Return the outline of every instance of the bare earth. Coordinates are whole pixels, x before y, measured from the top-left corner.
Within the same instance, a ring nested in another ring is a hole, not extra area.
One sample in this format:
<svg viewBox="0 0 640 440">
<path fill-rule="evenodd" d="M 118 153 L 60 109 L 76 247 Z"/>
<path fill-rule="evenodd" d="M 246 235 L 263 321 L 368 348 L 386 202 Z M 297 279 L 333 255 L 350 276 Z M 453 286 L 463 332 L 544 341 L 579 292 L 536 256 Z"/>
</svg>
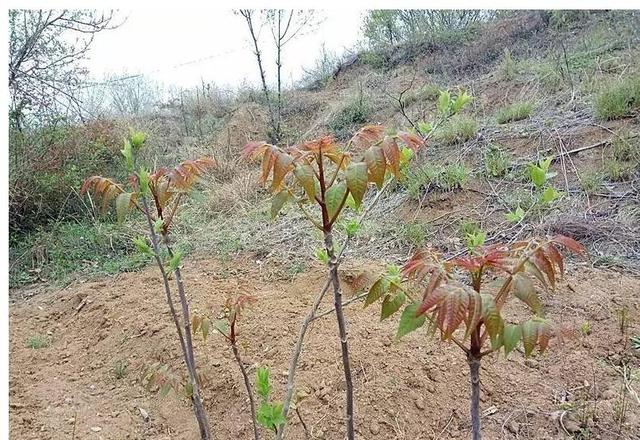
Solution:
<svg viewBox="0 0 640 440">
<path fill-rule="evenodd" d="M 173 392 L 163 398 L 140 383 L 143 368 L 156 361 L 167 363 L 182 374 L 181 356 L 156 270 L 152 268 L 94 282 L 77 283 L 57 292 L 44 288 L 29 299 L 19 299 L 33 291 L 13 290 L 10 312 L 10 431 L 13 439 L 197 439 L 196 426 L 188 400 Z M 620 426 L 614 416 L 621 395 L 623 361 L 633 369 L 640 368 L 640 353 L 633 350 L 620 334 L 617 311 L 626 303 L 632 320 L 628 335 L 640 335 L 640 279 L 615 272 L 592 269 L 585 263 L 574 265 L 555 293 L 544 296 L 549 319 L 577 329 L 587 320 L 591 326 L 592 334 L 553 344 L 547 354 L 526 361 L 519 351 L 505 360 L 503 355 L 487 357 L 482 370 L 482 404 L 485 439 L 640 439 L 640 401 L 629 395 L 625 421 Z M 355 377 L 358 438 L 365 439 L 441 439 L 469 437 L 467 362 L 456 346 L 439 344 L 420 330 L 398 342 L 393 339 L 397 320 L 378 321 L 379 307 L 362 308 L 361 302 L 347 306 L 352 362 Z M 285 373 L 298 326 L 324 281 L 322 268 L 316 267 L 290 281 L 276 280 L 251 260 L 236 261 L 233 267 L 222 268 L 216 260 L 190 260 L 184 271 L 194 310 L 219 313 L 227 295 L 243 292 L 257 296 L 258 301 L 246 314 L 240 328 L 245 362 L 253 371 L 256 365 L 270 366 L 277 398 L 282 396 L 286 379 Z M 332 314 L 316 321 L 310 329 L 297 380 L 298 388 L 309 394 L 298 407 L 314 438 L 344 439 L 342 377 L 337 328 Z M 204 392 L 215 439 L 252 439 L 248 407 L 241 376 L 224 339 L 214 334 L 207 341 L 196 338 L 198 366 L 207 379 Z M 37 350 L 26 347 L 28 336 L 51 333 L 52 345 Z M 305 439 L 302 426 L 295 415 L 288 429 L 289 439 Z M 112 372 L 115 362 L 125 360 L 130 364 L 125 377 L 117 380 Z M 582 416 L 595 410 L 595 414 L 578 433 Z M 144 421 L 139 408 L 149 413 L 150 420 Z M 320 309 L 330 309 L 330 297 Z M 640 391 L 638 380 L 630 385 Z M 375 268 L 366 263 L 354 267 Z"/>
</svg>

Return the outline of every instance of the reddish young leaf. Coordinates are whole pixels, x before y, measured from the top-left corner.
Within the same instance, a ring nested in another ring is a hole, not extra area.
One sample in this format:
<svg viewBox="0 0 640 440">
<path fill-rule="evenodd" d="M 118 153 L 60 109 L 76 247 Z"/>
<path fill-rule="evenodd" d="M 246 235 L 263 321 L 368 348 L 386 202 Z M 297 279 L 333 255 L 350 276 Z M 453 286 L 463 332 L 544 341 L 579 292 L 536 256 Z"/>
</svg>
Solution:
<svg viewBox="0 0 640 440">
<path fill-rule="evenodd" d="M 243 158 L 251 158 L 263 153 L 265 149 L 270 145 L 263 141 L 251 141 L 253 142 L 248 142 L 242 150 L 241 154 Z"/>
<path fill-rule="evenodd" d="M 442 288 L 434 289 L 430 294 L 425 295 L 424 299 L 417 309 L 417 314 L 420 315 L 430 312 L 432 308 L 438 308 L 441 302 L 447 294 L 446 290 Z"/>
<path fill-rule="evenodd" d="M 378 189 L 381 189 L 383 185 L 386 168 L 386 163 L 383 151 L 379 146 L 372 146 L 364 152 L 364 159 L 367 165 L 368 171 L 368 179 L 377 185 Z"/>
<path fill-rule="evenodd" d="M 278 152 L 275 157 L 275 161 L 273 167 L 273 175 L 271 189 L 272 192 L 280 189 L 283 181 L 287 173 L 293 169 L 293 158 L 289 154 L 282 152 Z"/>
<path fill-rule="evenodd" d="M 538 249 L 534 254 L 531 259 L 531 260 L 536 267 L 547 276 L 549 283 L 553 290 L 555 287 L 555 273 L 554 268 L 551 262 L 547 258 L 542 249 Z"/>
<path fill-rule="evenodd" d="M 401 139 L 407 147 L 415 151 L 419 148 L 424 146 L 424 141 L 418 136 L 414 134 L 406 132 L 398 132 L 397 137 Z"/>
<path fill-rule="evenodd" d="M 381 140 L 384 134 L 385 128 L 381 125 L 369 125 L 363 127 L 355 133 L 349 142 L 349 144 L 354 144 L 358 149 L 363 149 L 367 148 Z"/>
<path fill-rule="evenodd" d="M 543 247 L 549 260 L 555 264 L 558 268 L 561 275 L 564 274 L 564 261 L 563 257 L 557 249 L 552 243 L 549 243 Z"/>
<path fill-rule="evenodd" d="M 584 246 L 576 241 L 568 237 L 562 235 L 558 235 L 553 237 L 551 241 L 560 244 L 564 246 L 568 249 L 577 254 L 583 255 L 586 254 L 586 250 Z"/>
<path fill-rule="evenodd" d="M 395 177 L 398 178 L 400 173 L 400 151 L 395 138 L 393 137 L 386 137 L 383 142 L 382 147 L 385 156 L 388 164 Z"/>
</svg>

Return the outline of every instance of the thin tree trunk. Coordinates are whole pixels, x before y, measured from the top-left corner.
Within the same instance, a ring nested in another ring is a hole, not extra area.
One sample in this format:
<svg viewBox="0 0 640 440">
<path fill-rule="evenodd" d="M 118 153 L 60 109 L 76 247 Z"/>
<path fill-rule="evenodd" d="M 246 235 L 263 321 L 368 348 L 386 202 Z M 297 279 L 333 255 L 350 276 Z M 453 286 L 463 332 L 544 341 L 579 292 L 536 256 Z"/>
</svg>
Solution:
<svg viewBox="0 0 640 440">
<path fill-rule="evenodd" d="M 480 408 L 479 410 L 480 402 L 480 360 L 472 355 L 469 355 L 467 360 L 470 370 L 470 379 L 471 391 L 470 408 L 472 428 L 472 440 L 481 440 L 481 431 Z"/>
<path fill-rule="evenodd" d="M 329 257 L 329 276 L 333 285 L 334 297 L 334 304 L 338 326 L 341 345 L 342 360 L 346 386 L 346 419 L 347 436 L 348 440 L 354 440 L 355 437 L 354 426 L 353 385 L 349 357 L 347 337 L 347 329 L 342 307 L 342 296 L 338 271 L 338 262 L 335 253 L 333 240 L 331 231 L 325 231 L 324 235 L 326 251 Z"/>
<path fill-rule="evenodd" d="M 269 136 L 271 142 L 275 144 L 280 140 L 276 138 L 276 124 L 273 107 L 266 80 L 266 77 L 262 61 L 261 52 L 258 44 L 258 40 L 253 27 L 252 14 L 254 13 L 250 10 L 240 10 L 240 14 L 244 17 L 247 23 L 254 47 L 254 54 L 258 64 L 263 93 L 267 104 L 270 117 L 272 131 L 274 132 Z"/>
<path fill-rule="evenodd" d="M 300 355 L 302 351 L 304 339 L 308 326 L 314 319 L 318 308 L 324 296 L 331 285 L 331 280 L 327 280 L 326 284 L 322 290 L 317 296 L 312 307 L 301 325 L 293 352 L 288 371 L 287 384 L 283 406 L 283 412 L 285 419 L 287 418 L 294 390 L 296 373 Z M 286 424 L 282 424 L 279 428 L 276 434 L 276 440 L 281 440 L 283 437 Z"/>
<path fill-rule="evenodd" d="M 193 359 L 193 353 L 192 346 L 187 341 L 191 342 L 189 315 L 184 313 L 183 307 L 183 320 L 189 324 L 185 328 L 186 336 L 183 332 L 173 300 L 167 274 L 160 256 L 159 238 L 154 229 L 153 223 L 149 211 L 149 207 L 146 198 L 143 197 L 142 200 L 150 235 L 156 261 L 162 276 L 167 300 L 174 323 L 178 334 L 183 355 L 193 388 L 192 402 L 193 402 L 195 416 L 198 423 L 201 440 L 209 440 L 211 437 L 208 423 L 208 419 L 199 394 L 199 389 Z M 180 274 L 176 274 L 177 280 Z"/>
<path fill-rule="evenodd" d="M 246 390 L 249 398 L 252 421 L 253 425 L 254 437 L 255 440 L 259 440 L 260 438 L 257 424 L 255 403 L 251 386 L 247 373 L 241 358 L 239 352 L 235 343 L 232 343 L 231 345 L 235 359 L 238 364 L 244 380 Z"/>
<path fill-rule="evenodd" d="M 189 372 L 193 390 L 192 395 L 195 411 L 199 415 L 198 419 L 201 438 L 204 440 L 210 438 L 207 415 L 205 410 L 200 392 L 191 333 L 191 322 L 188 302 L 185 292 L 180 269 L 176 268 L 174 272 L 177 288 L 182 309 L 183 320 L 185 331 L 185 341 L 188 355 L 190 359 L 191 367 Z M 173 258 L 173 252 L 168 241 L 168 237 L 164 234 L 165 245 L 170 257 Z"/>
</svg>

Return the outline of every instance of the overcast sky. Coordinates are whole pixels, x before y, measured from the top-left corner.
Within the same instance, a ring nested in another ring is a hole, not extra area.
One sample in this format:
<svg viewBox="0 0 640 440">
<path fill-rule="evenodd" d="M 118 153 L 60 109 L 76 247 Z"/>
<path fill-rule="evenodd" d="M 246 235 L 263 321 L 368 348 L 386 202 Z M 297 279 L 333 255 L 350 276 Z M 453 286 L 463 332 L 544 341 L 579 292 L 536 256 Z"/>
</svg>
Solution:
<svg viewBox="0 0 640 440">
<path fill-rule="evenodd" d="M 134 74 L 141 73 L 168 86 L 189 87 L 200 84 L 202 80 L 224 86 L 235 86 L 243 81 L 258 82 L 259 78 L 247 27 L 242 17 L 234 15 L 232 11 L 185 9 L 168 10 L 164 9 L 118 11 L 120 19 L 127 17 L 126 22 L 117 29 L 103 32 L 97 35 L 92 48 L 88 65 L 92 79 L 99 80 L 110 74 Z M 299 79 L 302 73 L 302 67 L 311 67 L 319 56 L 323 42 L 327 49 L 339 54 L 353 47 L 359 39 L 360 23 L 363 11 L 329 10 L 316 12 L 323 20 L 315 30 L 293 40 L 285 47 L 283 72 L 287 82 Z M 271 48 L 273 39 L 266 26 L 261 32 L 261 42 L 265 48 Z M 265 50 L 263 56 L 270 73 L 274 66 L 274 58 L 272 50 Z M 185 66 L 175 67 L 184 63 L 191 63 Z"/>
</svg>

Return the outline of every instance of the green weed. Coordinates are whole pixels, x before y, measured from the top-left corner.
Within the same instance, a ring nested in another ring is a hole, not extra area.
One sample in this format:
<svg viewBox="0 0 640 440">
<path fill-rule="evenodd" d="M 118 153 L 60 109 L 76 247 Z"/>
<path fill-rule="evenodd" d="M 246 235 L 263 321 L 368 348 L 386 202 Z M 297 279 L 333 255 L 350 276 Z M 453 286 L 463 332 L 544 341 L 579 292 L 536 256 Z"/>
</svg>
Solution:
<svg viewBox="0 0 640 440">
<path fill-rule="evenodd" d="M 492 177 L 503 177 L 506 173 L 510 165 L 509 159 L 506 153 L 497 145 L 490 145 L 484 154 L 484 163 L 487 174 Z"/>
<path fill-rule="evenodd" d="M 32 349 L 40 349 L 48 347 L 51 343 L 51 337 L 37 334 L 29 337 L 27 341 L 27 346 Z"/>
<path fill-rule="evenodd" d="M 518 103 L 514 103 L 500 110 L 497 115 L 496 119 L 499 124 L 505 124 L 505 123 L 517 121 L 525 119 L 529 117 L 533 109 L 533 105 L 529 102 L 522 102 Z"/>
</svg>

